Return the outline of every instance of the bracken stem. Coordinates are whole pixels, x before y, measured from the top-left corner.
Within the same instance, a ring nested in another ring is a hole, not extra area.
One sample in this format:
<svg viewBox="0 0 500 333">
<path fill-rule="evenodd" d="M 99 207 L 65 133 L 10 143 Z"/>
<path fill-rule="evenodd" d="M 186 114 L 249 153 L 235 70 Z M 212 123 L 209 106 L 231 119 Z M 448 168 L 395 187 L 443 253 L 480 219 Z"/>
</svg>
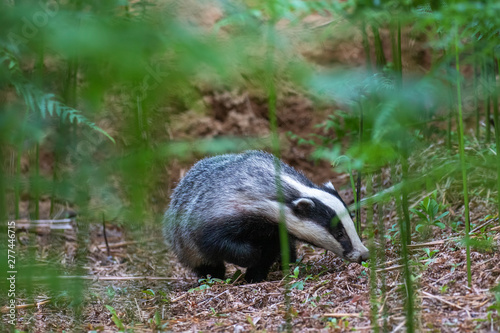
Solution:
<svg viewBox="0 0 500 333">
<path fill-rule="evenodd" d="M 464 144 L 464 130 L 462 110 L 461 88 L 460 77 L 459 47 L 458 27 L 457 29 L 455 39 L 455 50 L 456 72 L 456 85 L 459 132 L 459 150 L 462 173 L 464 204 L 465 226 L 465 234 L 467 270 L 467 274 L 468 286 L 471 287 L 471 266 L 469 236 L 470 229 L 469 210 L 469 203 L 467 183 L 467 175 Z"/>
</svg>

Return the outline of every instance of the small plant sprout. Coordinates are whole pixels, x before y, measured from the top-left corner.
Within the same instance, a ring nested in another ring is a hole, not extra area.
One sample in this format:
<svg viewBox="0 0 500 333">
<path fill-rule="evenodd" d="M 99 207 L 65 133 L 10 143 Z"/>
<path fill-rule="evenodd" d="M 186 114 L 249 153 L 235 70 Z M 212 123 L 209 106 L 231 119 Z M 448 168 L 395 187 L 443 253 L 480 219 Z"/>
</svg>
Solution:
<svg viewBox="0 0 500 333">
<path fill-rule="evenodd" d="M 391 241 L 392 244 L 395 244 L 398 240 L 400 232 L 399 227 L 397 223 L 395 223 L 388 229 L 386 234 L 384 236 Z"/>
<path fill-rule="evenodd" d="M 411 211 L 419 220 L 415 230 L 419 233 L 425 238 L 430 235 L 431 227 L 434 226 L 444 230 L 445 225 L 441 220 L 449 214 L 449 211 L 442 212 L 447 208 L 446 205 L 441 204 L 437 202 L 436 195 L 436 190 L 431 195 L 425 198 L 418 204 L 416 208 L 411 209 Z"/>
<path fill-rule="evenodd" d="M 168 325 L 168 323 L 161 324 L 161 316 L 159 310 L 155 311 L 153 318 L 151 318 L 148 320 L 148 324 L 151 329 L 157 329 L 161 331 L 162 330 L 166 329 L 166 328 Z"/>
<path fill-rule="evenodd" d="M 432 250 L 428 248 L 423 248 L 422 250 L 425 252 L 426 256 L 423 256 L 419 259 L 434 259 L 434 256 L 440 251 L 436 249 Z"/>
<path fill-rule="evenodd" d="M 296 266 L 293 272 L 294 273 L 290 275 L 290 278 L 298 279 L 299 273 L 300 273 L 300 269 L 297 265 L 297 268 Z"/>
<path fill-rule="evenodd" d="M 195 288 L 192 288 L 187 291 L 189 292 L 200 291 L 208 289 L 210 289 L 212 285 L 219 284 L 227 284 L 231 282 L 231 279 L 221 280 L 223 279 L 213 278 L 209 275 L 205 278 L 202 278 L 197 281 L 201 284 L 201 285 Z"/>
<path fill-rule="evenodd" d="M 115 309 L 112 307 L 108 305 L 105 305 L 105 306 L 111 314 L 112 316 L 111 318 L 114 323 L 117 327 L 119 331 L 124 331 L 125 329 L 125 327 L 121 320 L 118 316 Z"/>
<path fill-rule="evenodd" d="M 108 286 L 106 289 L 106 293 L 108 298 L 110 301 L 113 300 L 116 294 L 116 292 L 113 286 Z"/>
<path fill-rule="evenodd" d="M 309 279 L 312 279 L 312 275 L 308 275 L 304 280 L 300 280 L 293 283 L 292 284 L 290 288 L 290 289 L 294 289 L 303 290 L 305 285 L 304 283 Z M 300 270 L 299 266 L 295 267 L 293 274 L 289 275 L 289 277 L 294 279 L 298 279 L 300 271 Z"/>
<path fill-rule="evenodd" d="M 154 298 L 156 296 L 154 291 L 151 289 L 147 289 L 142 291 L 146 298 Z"/>
<path fill-rule="evenodd" d="M 445 294 L 448 290 L 448 286 L 449 285 L 445 284 L 444 285 L 440 287 L 440 292 L 441 294 Z"/>
<path fill-rule="evenodd" d="M 462 264 L 460 263 L 451 263 L 451 267 L 452 266 L 450 270 L 450 274 L 451 273 L 455 272 L 456 268 L 460 266 Z"/>
</svg>

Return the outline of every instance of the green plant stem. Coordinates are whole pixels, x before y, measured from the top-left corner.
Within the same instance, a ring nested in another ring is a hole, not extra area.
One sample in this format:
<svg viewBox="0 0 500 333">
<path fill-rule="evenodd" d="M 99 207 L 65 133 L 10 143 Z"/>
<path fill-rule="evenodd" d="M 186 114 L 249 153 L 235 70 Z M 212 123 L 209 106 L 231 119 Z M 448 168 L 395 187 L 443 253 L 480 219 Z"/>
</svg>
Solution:
<svg viewBox="0 0 500 333">
<path fill-rule="evenodd" d="M 409 264 L 409 260 L 407 244 L 404 240 L 407 238 L 407 229 L 404 221 L 402 209 L 402 194 L 400 194 L 395 196 L 398 215 L 398 222 L 401 238 L 401 247 L 400 254 L 402 258 L 403 269 L 404 287 L 405 285 L 404 292 L 405 292 L 403 296 L 405 301 L 406 329 L 408 333 L 414 333 L 414 303 L 413 286 L 411 270 Z M 392 165 L 392 174 L 393 182 L 397 183 L 396 174 L 396 166 Z"/>
<path fill-rule="evenodd" d="M 351 163 L 349 160 L 349 168 L 350 182 L 353 195 L 354 202 L 354 206 L 357 209 L 358 205 L 356 204 L 358 203 L 357 198 L 356 191 L 356 187 L 354 179 L 353 169 L 351 167 Z M 357 217 L 357 215 L 356 215 L 356 219 Z M 356 226 L 357 228 L 357 223 Z M 356 212 L 356 213 L 357 214 L 357 211 Z"/>
<path fill-rule="evenodd" d="M 469 234 L 470 230 L 469 209 L 469 203 L 467 183 L 467 175 L 464 144 L 464 130 L 462 108 L 461 88 L 460 77 L 459 41 L 458 32 L 458 28 L 455 37 L 455 51 L 456 73 L 456 82 L 457 104 L 458 114 L 459 136 L 459 150 L 462 173 L 463 188 L 464 204 L 465 226 L 466 259 L 467 263 L 467 276 L 468 286 L 472 287 L 471 278 L 471 266 Z"/>
<path fill-rule="evenodd" d="M 37 220 L 40 218 L 39 213 L 40 190 L 40 167 L 39 154 L 40 146 L 39 148 L 39 143 L 37 141 L 35 148 L 35 176 L 34 183 L 35 187 L 34 190 L 35 212 L 35 219 Z"/>
<path fill-rule="evenodd" d="M 396 27 L 393 25 L 391 25 L 389 30 L 390 34 L 391 47 L 392 57 L 392 61 L 394 70 L 396 73 L 398 69 L 397 50 L 397 38 Z"/>
<path fill-rule="evenodd" d="M 16 152 L 16 169 L 14 190 L 15 194 L 15 218 L 18 219 L 20 218 L 20 196 L 22 180 L 21 169 L 21 160 L 23 152 L 23 146 L 25 137 L 26 129 L 26 125 L 28 122 L 30 111 L 28 108 L 25 112 L 18 141 Z"/>
<path fill-rule="evenodd" d="M 407 185 L 404 185 L 402 191 L 402 209 L 404 217 L 404 227 L 406 230 L 406 237 L 402 237 L 403 242 L 409 245 L 411 242 L 411 226 L 409 214 L 408 193 Z M 396 86 L 398 90 L 402 90 L 402 70 L 401 47 L 401 25 L 398 20 L 397 27 L 397 47 L 396 64 L 397 62 L 396 71 L 397 75 L 396 80 Z M 407 183 L 408 177 L 408 170 L 409 166 L 408 161 L 408 145 L 406 144 L 406 140 L 403 140 L 403 153 L 401 167 L 402 165 L 402 179 L 404 183 Z"/>
<path fill-rule="evenodd" d="M 58 177 L 59 167 L 59 156 L 54 150 L 54 161 L 52 179 L 52 185 L 50 201 L 50 216 L 53 216 L 54 211 L 56 194 Z"/>
<path fill-rule="evenodd" d="M 399 20 L 398 21 L 398 43 L 397 41 L 398 49 L 398 75 L 399 73 L 398 81 L 400 88 L 402 85 L 402 61 L 401 42 L 401 24 Z"/>
<path fill-rule="evenodd" d="M 402 83 L 402 70 L 401 47 L 401 25 L 398 20 L 396 28 L 393 24 L 390 30 L 391 46 L 393 62 L 396 82 L 396 86 L 401 87 Z"/>
<path fill-rule="evenodd" d="M 378 219 L 377 223 L 378 235 L 378 241 L 380 245 L 377 249 L 376 259 L 381 263 L 381 268 L 385 268 L 386 257 L 385 252 L 386 236 L 386 231 L 384 221 L 384 213 L 383 202 L 379 201 L 377 204 L 377 211 Z M 382 300 L 386 300 L 386 273 L 383 269 L 380 274 L 381 290 L 380 296 Z M 382 318 L 383 316 L 383 332 L 388 332 L 388 307 L 385 305 L 383 305 Z M 383 185 L 383 174 L 382 169 L 378 175 L 378 182 L 379 190 L 382 191 L 384 190 Z"/>
<path fill-rule="evenodd" d="M 491 101 L 489 89 L 490 83 L 490 74 L 488 66 L 488 62 L 486 59 L 484 62 L 484 72 L 485 82 L 486 82 L 484 90 L 485 90 L 485 109 L 486 107 L 485 114 L 485 121 L 486 143 L 489 144 L 491 140 L 491 125 L 490 121 L 491 115 Z"/>
<path fill-rule="evenodd" d="M 406 311 L 406 327 L 408 333 L 414 332 L 414 323 L 413 325 L 414 317 L 414 308 L 413 293 L 412 274 L 409 265 L 409 259 L 407 245 L 406 241 L 401 241 L 401 249 L 403 264 L 403 269 L 406 291 L 406 301 L 405 305 Z M 400 231 L 402 239 L 409 238 L 408 236 L 409 230 L 404 226 L 403 221 L 400 224 Z"/>
<path fill-rule="evenodd" d="M 473 85 L 474 99 L 475 121 L 475 129 L 476 137 L 479 141 L 480 133 L 480 110 L 479 106 L 478 87 L 478 77 L 480 73 L 479 69 L 477 65 L 477 60 L 474 60 L 473 67 Z"/>
<path fill-rule="evenodd" d="M 59 179 L 60 160 L 63 154 L 64 150 L 64 140 L 63 138 L 67 132 L 65 128 L 63 123 L 63 119 L 59 118 L 57 125 L 58 130 L 56 136 L 56 142 L 54 150 L 54 162 L 52 180 L 52 184 L 50 204 L 50 216 L 53 216 L 55 204 L 57 189 L 57 183 Z"/>
<path fill-rule="evenodd" d="M 362 36 L 362 42 L 366 57 L 366 66 L 368 71 L 371 71 L 372 69 L 372 63 L 371 58 L 370 47 L 368 37 L 366 31 L 366 26 L 364 22 L 362 22 L 362 28 L 361 26 Z"/>
<path fill-rule="evenodd" d="M 7 244 L 7 233 L 4 228 L 6 227 L 7 220 L 8 214 L 6 206 L 5 198 L 6 188 L 5 184 L 6 180 L 6 174 L 4 168 L 4 163 L 0 163 L 0 219 L 3 232 L 2 240 L 2 244 Z M 4 150 L 6 145 L 3 141 L 4 138 L 0 134 L 0 161 L 4 162 L 4 154 L 5 154 Z M 0 107 L 1 112 L 0 115 L 5 114 L 3 107 Z"/>
<path fill-rule="evenodd" d="M 285 289 L 284 293 L 285 303 L 285 312 L 286 330 L 290 332 L 292 331 L 291 319 L 290 284 L 288 283 L 289 277 L 288 273 L 290 260 L 290 249 L 284 209 L 284 195 L 281 180 L 281 165 L 279 160 L 280 152 L 280 145 L 276 109 L 276 100 L 277 96 L 274 81 L 274 47 L 275 43 L 274 36 L 274 26 L 268 22 L 267 35 L 267 68 L 266 85 L 268 97 L 269 123 L 272 135 L 272 149 L 275 156 L 275 178 L 277 189 L 277 198 L 280 203 L 279 216 L 279 232 L 282 268 L 283 274 L 285 278 Z"/>
<path fill-rule="evenodd" d="M 383 68 L 386 64 L 386 58 L 384 53 L 383 46 L 380 36 L 378 28 L 374 25 L 372 25 L 372 29 L 374 37 L 374 43 L 376 59 L 376 65 L 379 70 L 382 70 Z"/>
<path fill-rule="evenodd" d="M 35 219 L 40 219 L 39 212 L 40 190 L 40 162 L 39 158 L 40 148 L 39 142 L 37 142 L 35 149 L 35 185 Z M 40 89 L 43 87 L 44 65 L 44 41 L 43 30 L 40 35 L 40 42 L 38 52 L 38 57 L 35 66 L 35 78 L 37 85 Z"/>
<path fill-rule="evenodd" d="M 446 143 L 448 151 L 449 152 L 451 153 L 452 149 L 452 121 L 454 114 L 454 98 L 452 89 L 449 89 L 448 98 L 448 106 L 447 127 L 447 132 Z"/>
<path fill-rule="evenodd" d="M 495 67 L 494 65 L 492 69 L 492 73 L 493 83 L 492 81 L 493 88 L 493 92 L 491 95 L 491 102 L 493 105 L 493 121 L 495 128 L 495 144 L 497 148 L 498 153 L 498 147 L 500 147 L 500 125 L 498 122 L 498 89 L 496 77 Z M 500 214 L 500 154 L 497 153 L 497 206 L 497 210 Z M 495 64 L 495 54 L 492 55 L 493 60 L 493 64 Z"/>
<path fill-rule="evenodd" d="M 500 145 L 500 131 L 499 116 L 498 93 L 498 87 L 497 83 L 495 69 L 494 71 L 495 66 L 493 66 L 493 85 L 494 89 L 491 98 L 493 106 L 494 115 L 495 137 L 496 146 L 497 154 L 496 153 L 497 161 L 497 210 L 500 215 L 500 155 L 498 152 Z M 495 63 L 495 59 L 493 54 L 493 63 Z M 498 64 L 500 65 L 500 60 L 498 60 Z"/>
<path fill-rule="evenodd" d="M 370 292 L 370 319 L 372 327 L 372 332 L 378 333 L 380 330 L 378 323 L 379 306 L 377 298 L 377 275 L 376 271 L 377 267 L 377 251 L 375 243 L 375 236 L 373 218 L 373 205 L 368 205 L 366 208 L 366 224 L 368 231 L 368 248 L 370 253 L 374 254 L 369 262 L 370 264 Z M 372 184 L 372 175 L 368 174 L 366 178 L 366 195 L 367 197 L 371 196 L 373 191 Z"/>
<path fill-rule="evenodd" d="M 21 177 L 21 164 L 22 146 L 20 143 L 17 148 L 16 154 L 15 179 L 14 191 L 15 193 L 15 219 L 19 219 L 20 217 L 20 212 L 19 208 L 20 202 Z"/>
<path fill-rule="evenodd" d="M 280 152 L 280 145 L 277 121 L 276 108 L 276 92 L 274 83 L 272 62 L 272 52 L 268 52 L 268 58 L 268 62 L 269 70 L 267 86 L 268 98 L 268 107 L 269 111 L 270 127 L 272 135 L 272 147 L 273 153 L 276 157 L 275 161 L 276 181 L 277 185 L 278 197 L 283 204 L 284 198 L 280 174 L 281 170 L 281 166 L 279 162 Z M 285 219 L 284 208 L 282 204 L 280 207 L 280 234 L 282 257 L 283 271 L 288 270 L 289 259 L 290 261 L 288 242 L 288 233 L 286 228 Z M 269 45 L 273 45 L 273 38 L 269 36 Z M 269 35 L 274 34 L 270 30 Z"/>
<path fill-rule="evenodd" d="M 361 182 L 362 174 L 361 170 L 357 170 L 357 175 L 356 200 L 355 198 L 356 206 L 356 228 L 359 236 L 361 234 L 361 208 L 360 204 L 361 200 Z M 359 133 L 358 142 L 360 151 L 362 150 L 363 142 L 363 108 L 361 103 L 359 103 Z"/>
<path fill-rule="evenodd" d="M 402 239 L 404 243 L 408 245 L 411 244 L 411 223 L 409 214 L 408 193 L 408 167 L 409 169 L 408 161 L 408 157 L 405 153 L 401 159 L 402 171 L 402 179 L 405 184 L 402 189 L 402 208 L 404 220 L 405 236 L 404 238 L 402 234 Z M 404 148 L 405 151 L 408 148 Z"/>
</svg>

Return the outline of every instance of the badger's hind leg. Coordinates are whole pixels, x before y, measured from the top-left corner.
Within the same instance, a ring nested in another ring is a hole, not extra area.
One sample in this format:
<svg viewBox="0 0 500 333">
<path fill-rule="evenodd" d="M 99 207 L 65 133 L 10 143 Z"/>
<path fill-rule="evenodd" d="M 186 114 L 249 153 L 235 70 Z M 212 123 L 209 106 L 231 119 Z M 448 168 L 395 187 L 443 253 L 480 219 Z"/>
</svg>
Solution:
<svg viewBox="0 0 500 333">
<path fill-rule="evenodd" d="M 225 266 L 223 262 L 219 264 L 204 265 L 200 265 L 194 268 L 194 272 L 199 276 L 202 277 L 206 277 L 209 275 L 213 278 L 224 279 L 225 277 Z"/>
</svg>

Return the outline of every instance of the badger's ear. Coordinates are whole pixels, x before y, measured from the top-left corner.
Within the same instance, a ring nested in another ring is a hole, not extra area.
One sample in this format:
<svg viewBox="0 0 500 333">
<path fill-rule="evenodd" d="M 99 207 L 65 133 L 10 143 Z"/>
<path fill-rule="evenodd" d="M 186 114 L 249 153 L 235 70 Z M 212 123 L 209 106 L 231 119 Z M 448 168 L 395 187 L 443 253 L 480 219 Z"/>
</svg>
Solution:
<svg viewBox="0 0 500 333">
<path fill-rule="evenodd" d="M 310 199 L 306 198 L 299 198 L 292 202 L 294 210 L 294 211 L 299 212 L 306 212 L 311 209 L 315 207 L 315 206 L 314 202 Z"/>
<path fill-rule="evenodd" d="M 336 191 L 336 190 L 334 186 L 331 182 L 332 181 L 329 181 L 323 184 L 324 189 L 325 188 L 330 189 Z"/>
</svg>

